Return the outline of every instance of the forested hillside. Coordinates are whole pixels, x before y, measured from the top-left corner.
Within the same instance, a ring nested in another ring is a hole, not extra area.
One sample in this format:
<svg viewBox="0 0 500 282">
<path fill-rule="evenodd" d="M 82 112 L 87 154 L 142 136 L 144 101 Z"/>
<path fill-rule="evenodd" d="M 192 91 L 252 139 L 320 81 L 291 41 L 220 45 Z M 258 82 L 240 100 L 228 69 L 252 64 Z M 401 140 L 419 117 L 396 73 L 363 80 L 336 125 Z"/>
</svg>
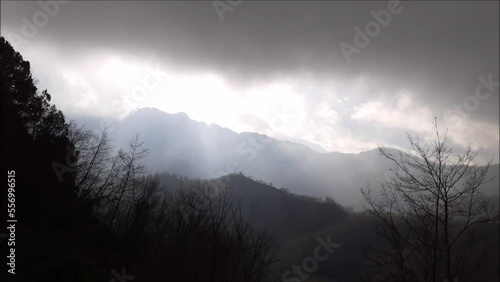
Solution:
<svg viewBox="0 0 500 282">
<path fill-rule="evenodd" d="M 2 281 L 109 281 L 117 277 L 142 281 L 190 281 L 194 280 L 225 281 L 257 281 L 268 277 L 270 265 L 275 261 L 276 245 L 265 232 L 254 229 L 248 220 L 239 213 L 240 208 L 229 193 L 222 193 L 215 197 L 207 197 L 201 189 L 184 192 L 170 193 L 162 189 L 156 176 L 149 174 L 139 160 L 147 153 L 138 138 L 131 140 L 128 149 L 115 151 L 111 146 L 105 131 L 98 135 L 74 123 L 69 124 L 55 106 L 50 104 L 50 95 L 47 91 L 39 92 L 30 71 L 30 64 L 1 36 L 1 62 L 2 124 L 2 133 L 2 170 L 15 172 L 16 180 L 15 187 L 16 233 L 17 243 L 14 264 L 15 276 L 2 270 Z M 2 244 L 2 253 L 7 253 L 7 244 Z M 6 215 L 2 212 L 2 226 L 6 221 Z M 2 206 L 8 206 L 5 198 Z"/>
</svg>

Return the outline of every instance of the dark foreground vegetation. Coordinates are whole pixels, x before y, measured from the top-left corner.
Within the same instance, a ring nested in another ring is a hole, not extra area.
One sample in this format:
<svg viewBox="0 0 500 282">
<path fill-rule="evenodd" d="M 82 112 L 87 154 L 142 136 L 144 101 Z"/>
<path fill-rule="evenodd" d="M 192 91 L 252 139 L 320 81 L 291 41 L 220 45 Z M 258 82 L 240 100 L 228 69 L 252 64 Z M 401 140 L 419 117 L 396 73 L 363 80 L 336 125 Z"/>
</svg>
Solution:
<svg viewBox="0 0 500 282">
<path fill-rule="evenodd" d="M 127 149 L 114 148 L 106 130 L 96 133 L 65 119 L 63 113 L 50 103 L 51 97 L 47 91 L 39 92 L 27 63 L 2 36 L 1 41 L 1 74 L 0 81 L 2 120 L 2 173 L 14 170 L 16 177 L 16 276 L 7 273 L 5 263 L 0 274 L 1 281 L 265 281 L 336 280 L 353 281 L 441 281 L 458 277 L 459 281 L 498 281 L 498 203 L 492 199 L 483 197 L 478 189 L 485 180 L 486 167 L 473 166 L 471 152 L 453 166 L 446 166 L 443 160 L 449 152 L 441 139 L 430 152 L 414 144 L 421 154 L 410 163 L 386 153 L 387 157 L 400 165 L 400 170 L 382 191 L 382 197 L 374 197 L 370 188 L 362 190 L 369 206 L 367 212 L 357 213 L 344 207 L 331 198 L 316 198 L 296 195 L 252 179 L 242 174 L 236 174 L 209 181 L 192 180 L 167 173 L 153 174 L 141 162 L 148 152 L 138 136 L 132 139 Z M 335 251 L 311 271 L 299 274 L 295 269 L 303 263 L 326 238 L 336 243 Z M 2 197 L 2 233 L 5 229 L 7 199 Z M 0 245 L 2 257 L 9 251 L 3 241 Z"/>
<path fill-rule="evenodd" d="M 50 95 L 45 91 L 38 93 L 30 71 L 30 66 L 2 37 L 1 41 L 2 141 L 2 170 L 16 170 L 18 225 L 16 276 L 11 276 L 2 270 L 2 281 L 108 281 L 114 278 L 112 270 L 141 281 L 194 280 L 227 281 L 260 281 L 268 275 L 270 264 L 275 261 L 276 245 L 265 232 L 253 229 L 228 189 L 222 186 L 216 197 L 209 196 L 201 187 L 170 193 L 161 187 L 157 177 L 147 172 L 140 162 L 146 152 L 138 138 L 131 140 L 129 151 L 120 150 L 116 152 L 110 145 L 105 131 L 99 137 L 75 124 L 67 124 L 63 114 L 50 104 Z M 7 253 L 6 245 L 2 245 L 2 254 Z"/>
</svg>

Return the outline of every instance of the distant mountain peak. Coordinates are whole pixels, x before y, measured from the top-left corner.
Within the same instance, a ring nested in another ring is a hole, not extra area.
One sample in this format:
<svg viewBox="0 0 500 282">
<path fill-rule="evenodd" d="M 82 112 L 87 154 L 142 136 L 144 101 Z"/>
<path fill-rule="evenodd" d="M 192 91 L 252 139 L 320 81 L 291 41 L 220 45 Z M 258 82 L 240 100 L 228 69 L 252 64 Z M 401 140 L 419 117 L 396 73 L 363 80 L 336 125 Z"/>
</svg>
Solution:
<svg viewBox="0 0 500 282">
<path fill-rule="evenodd" d="M 143 107 L 145 108 L 140 108 L 130 114 L 136 114 L 153 113 L 157 113 L 166 114 L 166 113 L 156 108 L 148 107 Z"/>
<path fill-rule="evenodd" d="M 304 139 L 298 138 L 294 138 L 289 140 L 292 142 L 297 143 L 307 147 L 315 152 L 322 154 L 325 154 L 330 153 L 320 145 L 309 141 Z"/>
<path fill-rule="evenodd" d="M 150 107 L 143 107 L 145 108 L 141 108 L 131 113 L 129 116 L 138 115 L 151 115 L 160 116 L 158 115 L 167 116 L 173 116 L 185 118 L 190 119 L 188 115 L 184 112 L 180 112 L 173 114 L 168 113 L 156 108 Z"/>
<path fill-rule="evenodd" d="M 186 114 L 188 113 L 183 112 L 179 112 L 175 114 L 174 115 L 181 118 L 190 119 L 190 117 Z"/>
</svg>

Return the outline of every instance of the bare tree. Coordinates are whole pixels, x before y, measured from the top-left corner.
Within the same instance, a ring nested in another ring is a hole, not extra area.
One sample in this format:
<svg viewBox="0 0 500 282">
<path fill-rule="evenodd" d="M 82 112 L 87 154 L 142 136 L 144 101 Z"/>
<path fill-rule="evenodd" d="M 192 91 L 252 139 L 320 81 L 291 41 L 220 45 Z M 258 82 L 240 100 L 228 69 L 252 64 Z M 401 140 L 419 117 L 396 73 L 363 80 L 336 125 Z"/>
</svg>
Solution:
<svg viewBox="0 0 500 282">
<path fill-rule="evenodd" d="M 107 129 L 103 129 L 100 135 L 96 135 L 92 130 L 85 129 L 83 125 L 79 126 L 76 122 L 72 121 L 69 126 L 69 137 L 74 145 L 74 150 L 77 157 L 78 161 L 73 163 L 71 166 L 76 175 L 75 180 L 76 180 L 75 185 L 78 187 L 79 195 L 82 199 L 92 196 L 96 193 L 95 189 L 101 185 L 106 172 L 109 168 L 112 160 L 111 155 L 113 149 L 108 136 Z"/>
<path fill-rule="evenodd" d="M 229 187 L 222 187 L 215 196 L 205 186 L 203 182 L 185 184 L 177 192 L 164 194 L 163 202 L 151 206 L 149 216 L 144 218 L 149 227 L 144 229 L 144 234 L 149 237 L 146 258 L 155 258 L 156 263 L 148 266 L 149 280 L 172 281 L 262 281 L 268 278 L 269 271 L 272 264 L 276 260 L 277 248 L 273 239 L 264 232 L 256 230 L 251 226 L 251 218 L 244 215 L 241 202 L 235 196 Z M 165 264 L 169 266 L 170 271 L 165 276 L 164 269 Z"/>
<path fill-rule="evenodd" d="M 382 186 L 380 199 L 376 200 L 369 186 L 361 191 L 368 205 L 368 211 L 380 221 L 378 232 L 388 245 L 389 250 L 378 255 L 375 260 L 382 266 L 387 279 L 401 281 L 423 280 L 428 281 L 441 281 L 446 278 L 450 282 L 461 273 L 460 268 L 475 245 L 474 235 L 475 227 L 481 224 L 486 224 L 498 218 L 498 211 L 491 199 L 483 196 L 478 188 L 492 180 L 485 177 L 491 162 L 481 166 L 475 162 L 477 155 L 469 144 L 463 154 L 454 154 L 447 144 L 447 133 L 441 136 L 436 122 L 434 122 L 435 139 L 422 146 L 417 138 L 408 133 L 407 136 L 413 152 L 394 154 L 385 149 L 379 148 L 381 155 L 392 161 L 396 168 L 392 178 L 386 181 Z"/>
<path fill-rule="evenodd" d="M 138 177 L 142 176 L 145 172 L 143 164 L 139 161 L 146 156 L 147 150 L 142 148 L 143 142 L 139 140 L 139 135 L 137 135 L 129 141 L 129 151 L 127 152 L 119 149 L 119 161 L 118 170 L 120 173 L 118 176 L 116 188 L 113 192 L 113 201 L 108 224 L 109 226 L 113 226 L 114 221 L 118 211 L 122 205 L 122 201 L 126 200 L 130 192 L 131 196 L 131 203 L 133 203 L 135 199 L 135 193 Z M 130 207 L 130 201 L 128 206 L 123 204 L 124 207 Z"/>
<path fill-rule="evenodd" d="M 73 122 L 70 127 L 70 137 L 74 144 L 79 160 L 71 165 L 75 171 L 80 198 L 87 202 L 95 216 L 119 238 L 119 244 L 126 246 L 124 253 L 124 263 L 140 268 L 153 280 L 163 281 L 167 280 L 248 281 L 262 281 L 268 276 L 271 264 L 275 261 L 277 250 L 274 240 L 262 231 L 255 230 L 251 224 L 251 217 L 244 215 L 241 200 L 236 199 L 228 183 L 219 183 L 202 181 L 183 186 L 175 193 L 169 193 L 161 186 L 157 175 L 148 174 L 141 161 L 147 155 L 138 136 L 130 140 L 128 151 L 120 150 L 114 157 L 106 129 L 99 136 Z M 165 274 L 165 266 L 169 266 L 170 272 Z"/>
</svg>

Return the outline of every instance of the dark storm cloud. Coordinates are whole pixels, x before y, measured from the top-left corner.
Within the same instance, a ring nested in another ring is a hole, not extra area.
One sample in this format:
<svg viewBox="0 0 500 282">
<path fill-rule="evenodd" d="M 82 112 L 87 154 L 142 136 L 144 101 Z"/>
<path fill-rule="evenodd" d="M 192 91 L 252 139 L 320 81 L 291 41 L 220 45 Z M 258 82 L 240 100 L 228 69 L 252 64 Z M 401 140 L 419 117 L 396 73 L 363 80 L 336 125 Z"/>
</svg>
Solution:
<svg viewBox="0 0 500 282">
<path fill-rule="evenodd" d="M 327 77 L 333 75 L 344 77 L 362 74 L 377 77 L 382 87 L 391 88 L 399 86 L 423 88 L 422 93 L 436 102 L 449 102 L 447 95 L 463 95 L 474 86 L 477 74 L 498 73 L 498 4 L 493 2 L 439 2 L 401 2 L 403 12 L 392 16 L 391 21 L 360 54 L 352 55 L 352 63 L 347 63 L 339 47 L 342 41 L 353 45 L 354 27 L 364 28 L 373 18 L 369 11 L 387 9 L 387 2 L 277 2 L 243 2 L 232 11 L 224 14 L 225 19 L 221 22 L 211 2 L 122 2 L 114 1 L 101 3 L 92 1 L 88 2 L 71 2 L 61 7 L 62 11 L 42 30 L 37 40 L 49 40 L 65 48 L 67 53 L 81 52 L 93 48 L 109 48 L 149 56 L 153 54 L 182 69 L 209 69 L 226 74 L 236 81 L 248 81 L 289 75 L 295 72 L 305 71 Z M 39 7 L 35 2 L 25 3 L 3 3 L 2 24 L 14 27 L 22 25 L 21 16 L 29 18 Z"/>
<path fill-rule="evenodd" d="M 398 91 L 409 91 L 415 95 L 415 103 L 429 107 L 437 117 L 457 104 L 462 104 L 467 97 L 473 95 L 478 83 L 477 77 L 490 75 L 498 82 L 499 19 L 497 2 L 401 2 L 402 12 L 392 15 L 389 24 L 381 30 L 361 52 L 352 56 L 349 64 L 339 46 L 343 42 L 354 45 L 355 27 L 364 30 L 366 24 L 374 20 L 371 11 L 387 10 L 387 2 L 277 2 L 243 2 L 232 11 L 224 13 L 224 21 L 221 21 L 211 1 L 201 2 L 117 2 L 92 2 L 71 2 L 61 7 L 61 11 L 39 33 L 32 42 L 48 42 L 68 58 L 95 49 L 113 50 L 152 59 L 181 71 L 189 72 L 208 71 L 219 74 L 235 87 L 246 87 L 253 83 L 308 76 L 310 83 L 327 84 L 331 79 L 350 81 L 361 76 L 371 89 L 352 100 L 360 102 L 381 99 L 396 100 Z M 19 33 L 23 16 L 28 18 L 41 8 L 35 3 L 2 3 L 2 29 Z M 498 125 L 498 87 L 494 94 L 467 118 Z M 322 99 L 322 90 L 311 87 L 304 95 L 311 101 Z"/>
</svg>

